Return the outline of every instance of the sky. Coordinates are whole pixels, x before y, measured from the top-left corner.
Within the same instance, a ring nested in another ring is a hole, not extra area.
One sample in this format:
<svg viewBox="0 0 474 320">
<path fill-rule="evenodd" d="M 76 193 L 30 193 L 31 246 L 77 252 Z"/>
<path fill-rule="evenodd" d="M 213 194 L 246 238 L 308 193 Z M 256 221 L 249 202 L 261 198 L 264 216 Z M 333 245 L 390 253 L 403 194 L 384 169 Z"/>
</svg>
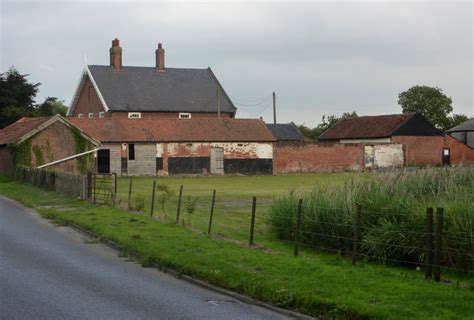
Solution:
<svg viewBox="0 0 474 320">
<path fill-rule="evenodd" d="M 401 113 L 397 95 L 414 85 L 436 86 L 453 99 L 454 112 L 474 116 L 473 77 L 473 2 L 360 1 L 270 2 L 239 2 L 223 1 L 213 2 L 45 1 L 0 0 L 0 73 L 14 65 L 21 73 L 29 74 L 30 81 L 42 83 L 36 101 L 41 102 L 46 96 L 56 96 L 70 104 L 85 63 L 108 65 L 111 40 L 116 37 L 120 39 L 123 50 L 123 64 L 130 66 L 154 66 L 156 44 L 161 41 L 166 51 L 166 67 L 206 68 L 210 66 L 238 109 L 237 117 L 262 117 L 269 122 L 273 121 L 271 92 L 276 92 L 277 121 L 316 126 L 324 115 L 355 111 L 360 115 Z"/>
</svg>

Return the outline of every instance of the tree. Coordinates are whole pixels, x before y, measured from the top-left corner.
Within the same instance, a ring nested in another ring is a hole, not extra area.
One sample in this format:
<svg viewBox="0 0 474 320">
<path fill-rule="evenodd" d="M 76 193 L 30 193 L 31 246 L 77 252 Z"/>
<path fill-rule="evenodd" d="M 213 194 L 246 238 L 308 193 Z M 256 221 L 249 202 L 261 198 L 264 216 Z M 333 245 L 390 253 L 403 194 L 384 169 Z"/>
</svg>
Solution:
<svg viewBox="0 0 474 320">
<path fill-rule="evenodd" d="M 47 116 L 52 115 L 59 114 L 65 117 L 68 109 L 66 105 L 65 107 L 64 101 L 60 101 L 57 97 L 47 97 L 43 103 L 37 106 L 36 111 L 35 113 L 39 116 Z"/>
<path fill-rule="evenodd" d="M 339 117 L 335 115 L 328 115 L 330 116 L 323 115 L 321 120 L 322 122 L 312 129 L 304 125 L 297 126 L 304 137 L 306 141 L 314 141 L 324 132 L 329 129 L 333 127 L 341 120 L 349 118 L 358 117 L 357 113 L 354 111 L 350 112 L 345 112 Z"/>
<path fill-rule="evenodd" d="M 449 117 L 449 124 L 448 129 L 456 126 L 469 120 L 469 117 L 463 114 L 453 114 L 453 115 Z"/>
<path fill-rule="evenodd" d="M 403 113 L 414 112 L 418 112 L 424 116 L 428 121 L 438 128 L 444 130 L 448 129 L 451 125 L 451 121 L 448 116 L 453 110 L 451 98 L 445 95 L 441 89 L 437 87 L 421 86 L 414 86 L 405 91 L 400 93 L 398 102 L 402 109 Z"/>
</svg>

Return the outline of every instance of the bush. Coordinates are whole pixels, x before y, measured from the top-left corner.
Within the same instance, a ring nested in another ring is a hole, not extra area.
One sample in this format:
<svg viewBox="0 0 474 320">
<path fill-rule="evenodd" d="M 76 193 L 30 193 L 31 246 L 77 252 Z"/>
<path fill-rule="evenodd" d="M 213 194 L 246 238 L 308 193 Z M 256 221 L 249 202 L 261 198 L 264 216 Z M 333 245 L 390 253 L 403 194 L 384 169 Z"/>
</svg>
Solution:
<svg viewBox="0 0 474 320">
<path fill-rule="evenodd" d="M 292 192 L 274 202 L 270 209 L 269 222 L 271 228 L 278 238 L 284 240 L 293 240 L 298 198 L 304 198 L 303 204 L 304 212 L 301 239 L 307 245 L 324 251 L 347 253 L 351 252 L 356 204 L 361 205 L 361 254 L 369 258 L 384 261 L 418 263 L 423 261 L 424 254 L 426 207 L 443 207 L 445 211 L 443 246 L 447 249 L 443 252 L 443 265 L 472 271 L 474 266 L 472 255 L 474 248 L 474 169 L 458 167 L 446 169 L 437 168 L 425 169 L 410 173 L 402 172 L 371 175 L 361 175 L 341 186 L 332 185 L 324 188 L 317 186 L 307 197 L 299 196 Z"/>
<path fill-rule="evenodd" d="M 142 194 L 137 194 L 133 196 L 131 206 L 130 205 L 130 210 L 135 211 L 144 211 L 145 207 L 145 196 Z"/>
</svg>

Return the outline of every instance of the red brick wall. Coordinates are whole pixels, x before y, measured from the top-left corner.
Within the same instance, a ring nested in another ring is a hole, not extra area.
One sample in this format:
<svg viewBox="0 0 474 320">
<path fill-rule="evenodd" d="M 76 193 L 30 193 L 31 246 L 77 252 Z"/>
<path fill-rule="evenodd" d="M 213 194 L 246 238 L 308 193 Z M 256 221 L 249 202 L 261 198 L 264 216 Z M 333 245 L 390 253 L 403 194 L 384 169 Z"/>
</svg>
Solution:
<svg viewBox="0 0 474 320">
<path fill-rule="evenodd" d="M 273 169 L 274 174 L 298 172 L 315 172 L 334 171 L 355 170 L 364 168 L 364 146 L 360 144 L 318 144 L 294 143 L 292 144 L 275 144 L 273 152 Z"/>
<path fill-rule="evenodd" d="M 474 149 L 469 147 L 452 137 L 447 135 L 445 139 L 447 145 L 450 149 L 451 155 L 451 164 L 458 165 L 456 164 L 469 165 L 474 165 Z"/>
<path fill-rule="evenodd" d="M 38 166 L 40 161 L 36 157 L 35 152 L 33 152 L 34 148 L 40 149 L 43 156 L 43 164 L 68 157 L 76 154 L 76 141 L 70 128 L 58 121 L 49 126 L 31 138 L 31 166 L 34 167 Z M 78 173 L 80 172 L 77 160 L 73 159 L 68 161 L 48 167 L 53 170 L 70 173 Z"/>
<path fill-rule="evenodd" d="M 73 114 L 71 116 L 77 117 L 81 112 L 84 118 L 88 118 L 88 113 L 94 113 L 94 117 L 99 117 L 99 112 L 104 111 L 102 104 L 97 93 L 94 88 L 92 83 L 87 76 L 84 85 L 81 92 L 79 94 L 78 100 Z"/>
<path fill-rule="evenodd" d="M 12 171 L 13 165 L 10 152 L 9 151 L 6 147 L 7 146 L 0 146 L 0 173 L 4 173 Z"/>
<path fill-rule="evenodd" d="M 179 112 L 141 112 L 141 118 L 168 118 L 179 119 Z M 191 113 L 191 118 L 216 118 L 218 117 L 217 113 Z M 104 115 L 107 117 L 118 118 L 128 118 L 128 112 L 121 112 L 115 111 L 117 112 L 108 112 Z M 228 113 L 221 113 L 221 118 L 232 118 L 234 114 Z"/>
</svg>

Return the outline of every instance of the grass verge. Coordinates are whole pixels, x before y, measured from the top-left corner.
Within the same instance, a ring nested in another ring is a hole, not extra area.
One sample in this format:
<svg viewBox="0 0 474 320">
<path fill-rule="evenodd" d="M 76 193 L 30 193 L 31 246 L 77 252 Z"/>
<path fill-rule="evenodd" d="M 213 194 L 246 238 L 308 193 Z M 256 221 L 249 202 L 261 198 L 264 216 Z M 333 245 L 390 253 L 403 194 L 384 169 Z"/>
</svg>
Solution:
<svg viewBox="0 0 474 320">
<path fill-rule="evenodd" d="M 104 238 L 114 241 L 122 248 L 122 252 L 133 251 L 141 256 L 145 265 L 159 264 L 182 273 L 281 307 L 324 318 L 363 319 L 369 318 L 471 319 L 474 312 L 474 290 L 462 288 L 458 283 L 442 284 L 424 280 L 421 272 L 379 265 L 363 264 L 354 267 L 343 257 L 305 251 L 297 258 L 291 257 L 291 250 L 273 251 L 250 249 L 224 241 L 218 241 L 172 224 L 164 224 L 144 215 L 132 214 L 115 208 L 97 207 L 85 202 L 17 183 L 0 180 L 0 194 L 18 201 L 37 210 L 41 215 L 61 224 L 76 224 Z"/>
</svg>

